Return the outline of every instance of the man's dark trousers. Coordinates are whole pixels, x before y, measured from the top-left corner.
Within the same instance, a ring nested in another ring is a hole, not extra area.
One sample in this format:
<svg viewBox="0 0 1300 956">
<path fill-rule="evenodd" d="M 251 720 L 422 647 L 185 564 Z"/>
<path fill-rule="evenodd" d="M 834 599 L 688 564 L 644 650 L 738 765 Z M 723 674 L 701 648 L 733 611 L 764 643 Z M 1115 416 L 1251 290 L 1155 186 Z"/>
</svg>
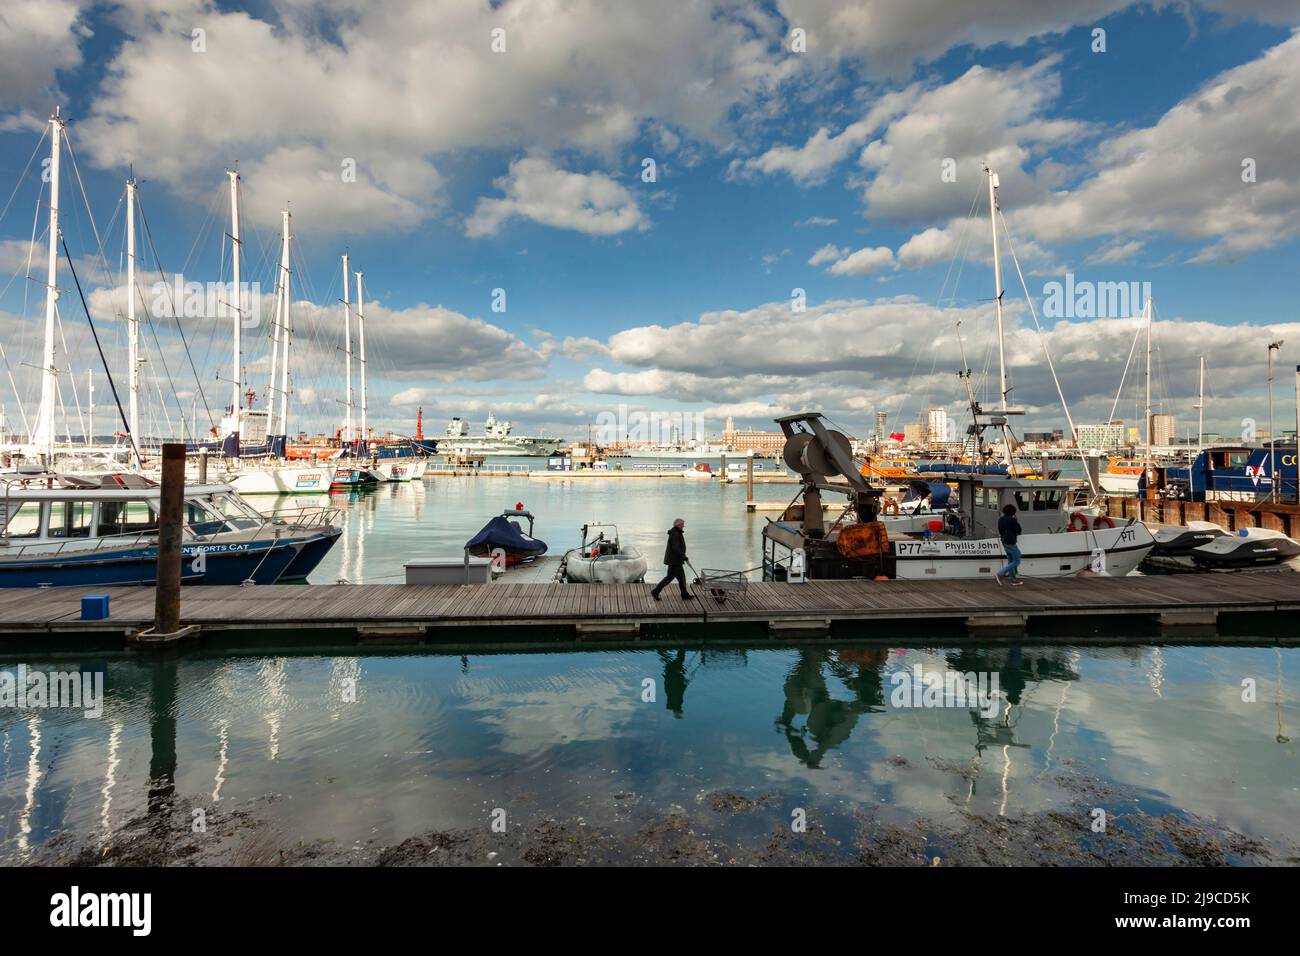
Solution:
<svg viewBox="0 0 1300 956">
<path fill-rule="evenodd" d="M 684 566 L 680 564 L 667 565 L 667 575 L 656 585 L 652 593 L 656 596 L 674 580 L 678 581 L 682 599 L 689 599 L 691 595 L 688 591 Z"/>
</svg>

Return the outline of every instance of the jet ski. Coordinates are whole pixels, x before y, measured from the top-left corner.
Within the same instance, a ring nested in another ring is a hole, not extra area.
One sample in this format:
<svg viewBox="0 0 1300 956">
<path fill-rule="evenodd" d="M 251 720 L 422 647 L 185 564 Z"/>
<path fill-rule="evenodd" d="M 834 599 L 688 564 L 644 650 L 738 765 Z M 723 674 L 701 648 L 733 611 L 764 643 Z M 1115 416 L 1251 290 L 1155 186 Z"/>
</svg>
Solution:
<svg viewBox="0 0 1300 956">
<path fill-rule="evenodd" d="M 534 515 L 518 506 L 493 518 L 472 538 L 465 545 L 465 549 L 471 556 L 490 557 L 497 551 L 503 552 L 506 567 L 534 560 L 547 552 L 547 543 L 533 537 Z M 520 520 L 527 519 L 528 531 L 524 532 Z"/>
<path fill-rule="evenodd" d="M 1198 569 L 1191 555 L 1194 549 L 1228 535 L 1227 531 L 1218 525 L 1210 522 L 1192 521 L 1186 527 L 1164 528 L 1155 532 L 1155 544 L 1139 567 L 1145 573 L 1170 573 L 1193 572 Z"/>
<path fill-rule="evenodd" d="M 1279 531 L 1254 527 L 1241 529 L 1235 537 L 1226 534 L 1191 550 L 1191 556 L 1196 568 L 1211 571 L 1238 571 L 1260 569 L 1275 570 L 1300 568 L 1300 544 Z"/>
</svg>

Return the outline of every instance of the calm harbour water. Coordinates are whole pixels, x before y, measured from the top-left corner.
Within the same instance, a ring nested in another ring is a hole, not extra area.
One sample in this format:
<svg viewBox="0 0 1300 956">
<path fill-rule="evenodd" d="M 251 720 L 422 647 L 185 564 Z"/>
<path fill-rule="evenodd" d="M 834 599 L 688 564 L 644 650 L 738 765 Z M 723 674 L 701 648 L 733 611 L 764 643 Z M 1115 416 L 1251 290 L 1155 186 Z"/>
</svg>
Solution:
<svg viewBox="0 0 1300 956">
<path fill-rule="evenodd" d="M 312 650 L 249 656 L 210 647 L 163 662 L 113 655 L 0 657 L 0 668 L 102 669 L 108 699 L 99 719 L 63 710 L 0 710 L 0 861 L 34 860 L 57 838 L 104 847 L 147 808 L 162 776 L 180 799 L 215 816 L 239 810 L 272 823 L 282 841 L 330 841 L 341 849 L 391 844 L 428 831 L 485 828 L 495 807 L 521 818 L 553 817 L 613 831 L 632 826 L 636 813 L 685 811 L 743 842 L 789 821 L 792 808 L 802 808 L 830 833 L 847 834 L 863 811 L 901 820 L 957 821 L 969 813 L 1013 819 L 1073 805 L 1064 775 L 1115 788 L 1151 814 L 1193 815 L 1280 847 L 1300 838 L 1300 772 L 1296 751 L 1300 648 L 1263 646 L 944 646 L 918 620 L 914 633 L 878 636 L 896 644 L 745 648 L 703 646 L 695 635 L 670 648 L 506 654 L 368 653 L 357 657 Z M 744 512 L 744 487 L 671 480 L 558 482 L 439 478 L 342 500 L 348 531 L 314 580 L 397 581 L 404 559 L 452 554 L 492 514 L 521 500 L 539 516 L 537 532 L 557 552 L 573 544 L 583 521 L 612 520 L 656 562 L 668 522 L 683 516 L 695 565 L 738 569 L 756 565 L 762 516 Z M 997 676 L 1003 700 L 991 717 L 967 707 L 897 707 L 891 675 L 918 666 L 929 672 L 988 672 Z M 720 791 L 759 801 L 758 810 L 725 818 L 709 810 L 708 800 Z M 794 486 L 758 486 L 761 499 L 789 498 Z M 1255 681 L 1255 701 L 1242 701 L 1242 680 Z"/>
</svg>

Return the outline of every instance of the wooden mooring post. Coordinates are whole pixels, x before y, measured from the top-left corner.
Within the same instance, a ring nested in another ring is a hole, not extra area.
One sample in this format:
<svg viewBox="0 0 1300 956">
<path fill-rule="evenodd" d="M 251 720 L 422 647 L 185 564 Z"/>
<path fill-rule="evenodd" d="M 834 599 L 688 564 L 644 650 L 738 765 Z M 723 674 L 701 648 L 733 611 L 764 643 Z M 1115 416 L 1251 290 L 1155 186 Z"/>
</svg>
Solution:
<svg viewBox="0 0 1300 956">
<path fill-rule="evenodd" d="M 198 626 L 182 627 L 180 620 L 180 596 L 182 573 L 182 535 L 186 456 L 185 444 L 167 442 L 162 448 L 161 483 L 159 509 L 154 626 L 134 634 L 133 639 L 138 644 L 169 644 L 196 633 Z"/>
</svg>

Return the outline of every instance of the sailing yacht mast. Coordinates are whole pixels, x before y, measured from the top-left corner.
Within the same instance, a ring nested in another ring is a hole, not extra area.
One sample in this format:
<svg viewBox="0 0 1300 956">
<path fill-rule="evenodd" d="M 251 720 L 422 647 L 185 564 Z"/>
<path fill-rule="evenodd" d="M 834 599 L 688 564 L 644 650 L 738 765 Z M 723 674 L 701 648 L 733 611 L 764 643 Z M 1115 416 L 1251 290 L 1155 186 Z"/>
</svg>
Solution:
<svg viewBox="0 0 1300 956">
<path fill-rule="evenodd" d="M 1151 397 L 1152 323 L 1152 299 L 1148 297 L 1145 304 L 1144 317 L 1146 321 L 1146 363 L 1145 386 L 1146 452 L 1149 460 L 1152 446 L 1151 423 L 1152 416 Z"/>
<path fill-rule="evenodd" d="M 998 341 L 999 365 L 999 386 L 1000 404 L 999 411 L 1005 411 L 1008 407 L 1008 391 L 1005 356 L 1004 323 L 1002 301 L 1003 291 L 1000 262 L 1000 253 L 997 226 L 997 189 L 999 185 L 998 175 L 986 166 L 986 172 L 988 179 L 990 215 L 993 243 L 993 258 L 995 285 L 996 324 Z"/>
<path fill-rule="evenodd" d="M 287 444 L 288 428 L 288 393 L 292 327 L 290 313 L 292 268 L 290 251 L 291 233 L 290 226 L 291 214 L 287 209 L 282 212 L 282 260 L 281 264 L 282 300 L 282 308 L 280 318 L 283 334 L 283 359 L 281 366 L 280 398 L 281 402 L 279 423 L 280 434 L 284 436 Z M 287 454 L 287 447 L 281 451 Z"/>
<path fill-rule="evenodd" d="M 127 221 L 126 225 L 127 247 L 127 313 L 128 335 L 129 428 L 133 447 L 138 448 L 140 443 L 139 426 L 139 389 L 140 369 L 139 346 L 139 324 L 136 312 L 136 291 L 135 272 L 136 258 L 135 213 L 137 181 L 133 177 L 127 180 Z"/>
<path fill-rule="evenodd" d="M 365 352 L 364 314 L 362 284 L 363 280 L 363 273 L 359 271 L 355 273 L 356 283 L 358 321 L 360 376 L 360 399 L 361 403 L 360 424 L 361 439 L 364 443 L 368 440 L 367 423 L 366 357 Z"/>
<path fill-rule="evenodd" d="M 240 234 L 239 191 L 239 175 L 237 170 L 227 170 L 230 181 L 232 259 L 232 274 L 233 286 L 232 291 L 234 318 L 233 329 L 232 384 L 232 415 L 236 431 L 240 430 L 240 416 L 242 377 L 242 360 L 241 337 L 242 316 L 241 311 L 241 260 L 242 244 Z"/>
<path fill-rule="evenodd" d="M 993 243 L 993 257 L 995 288 L 995 305 L 999 363 L 999 407 L 992 410 L 993 416 L 992 423 L 1001 426 L 1006 462 L 1010 469 L 1013 464 L 1013 441 L 1008 416 L 1022 413 L 1010 407 L 1005 348 L 1004 317 L 1002 300 L 1004 291 L 1002 280 L 998 231 L 998 221 L 999 210 L 997 191 L 999 187 L 999 176 L 986 165 L 985 170 L 988 180 L 990 219 Z"/>
<path fill-rule="evenodd" d="M 266 404 L 267 438 L 270 443 L 277 433 L 275 429 L 275 392 L 281 342 L 281 316 L 284 274 L 285 239 L 282 235 L 280 271 L 275 283 L 275 313 L 272 323 L 273 329 L 272 338 L 273 344 L 270 371 L 268 382 Z"/>
<path fill-rule="evenodd" d="M 1198 390 L 1198 402 L 1195 407 L 1198 409 L 1198 423 L 1197 446 L 1199 451 L 1204 442 L 1203 414 L 1204 406 L 1204 386 L 1205 358 L 1202 354 L 1199 359 Z"/>
<path fill-rule="evenodd" d="M 352 382 L 352 358 L 350 304 L 350 290 L 351 278 L 349 270 L 349 256 L 345 253 L 342 257 L 343 281 L 344 281 L 343 298 L 345 309 L 346 405 L 346 416 L 343 437 L 345 443 L 351 443 L 353 436 L 353 410 L 354 400 Z"/>
<path fill-rule="evenodd" d="M 57 282 L 57 249 L 59 238 L 60 166 L 61 143 L 65 125 L 58 107 L 49 121 L 51 128 L 50 195 L 47 289 L 40 405 L 30 439 L 37 453 L 46 456 L 47 463 L 52 463 L 54 447 L 54 409 L 57 398 L 57 384 L 55 364 L 55 326 L 59 293 Z"/>
</svg>

